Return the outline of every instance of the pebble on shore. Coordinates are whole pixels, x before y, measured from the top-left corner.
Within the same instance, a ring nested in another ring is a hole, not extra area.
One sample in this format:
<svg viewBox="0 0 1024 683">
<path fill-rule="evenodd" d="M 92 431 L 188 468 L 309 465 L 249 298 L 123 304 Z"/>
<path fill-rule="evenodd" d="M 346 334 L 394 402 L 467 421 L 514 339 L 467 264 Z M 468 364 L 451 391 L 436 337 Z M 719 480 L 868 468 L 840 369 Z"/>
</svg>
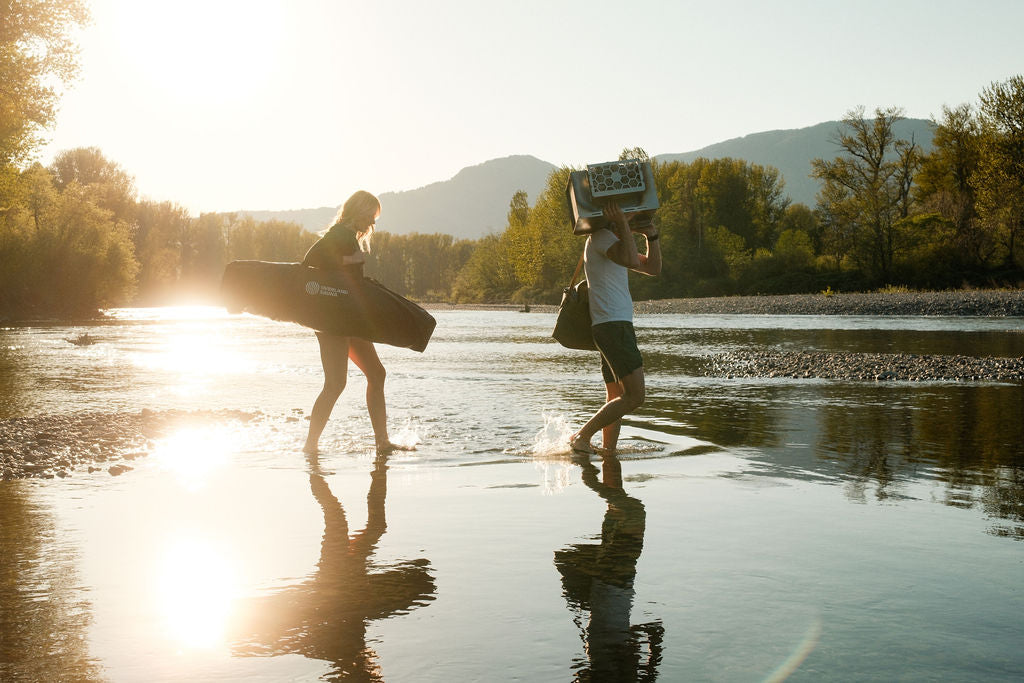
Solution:
<svg viewBox="0 0 1024 683">
<path fill-rule="evenodd" d="M 153 442 L 180 424 L 232 421 L 249 422 L 256 415 L 234 410 L 208 411 L 192 411 L 178 410 L 156 411 L 145 409 L 139 412 L 85 412 L 73 415 L 28 417 L 0 419 L 0 479 L 67 477 L 75 469 L 88 467 L 89 472 L 104 470 L 115 477 L 131 469 L 127 462 L 148 453 Z"/>
</svg>

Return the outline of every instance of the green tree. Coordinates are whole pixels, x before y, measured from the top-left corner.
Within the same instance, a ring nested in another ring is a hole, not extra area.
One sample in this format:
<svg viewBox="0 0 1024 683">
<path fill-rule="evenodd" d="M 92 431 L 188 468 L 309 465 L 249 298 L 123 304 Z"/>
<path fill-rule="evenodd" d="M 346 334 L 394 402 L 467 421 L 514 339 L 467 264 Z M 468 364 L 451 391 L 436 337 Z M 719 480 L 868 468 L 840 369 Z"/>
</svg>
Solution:
<svg viewBox="0 0 1024 683">
<path fill-rule="evenodd" d="M 6 204 L 1 200 L 16 179 L 15 172 L 20 164 L 26 161 L 39 144 L 42 131 L 53 123 L 61 86 L 71 83 L 78 74 L 78 51 L 71 38 L 72 31 L 88 22 L 90 16 L 82 0 L 4 0 L 0 5 L 0 103 L 0 188 L 0 208 Z"/>
<path fill-rule="evenodd" d="M 506 248 L 512 260 L 512 266 L 518 281 L 528 287 L 534 287 L 539 283 L 543 268 L 542 249 L 542 239 L 543 231 L 536 221 L 530 221 L 531 213 L 526 192 L 519 189 L 513 196 L 507 216 L 508 222 L 503 238 L 506 242 Z"/>
<path fill-rule="evenodd" d="M 780 233 L 789 230 L 801 232 L 807 235 L 811 242 L 813 252 L 818 255 L 821 251 L 821 226 L 817 216 L 813 210 L 804 204 L 798 203 L 788 205 L 779 222 Z"/>
<path fill-rule="evenodd" d="M 979 217 L 994 232 L 1003 249 L 1005 265 L 1013 267 L 1022 264 L 1018 253 L 1024 233 L 1024 76 L 1018 75 L 1004 82 L 997 82 L 984 89 L 980 96 L 980 119 L 982 130 L 982 142 L 981 159 L 973 183 L 976 190 Z"/>
<path fill-rule="evenodd" d="M 56 188 L 50 172 L 36 164 L 19 175 L 15 203 L 0 214 L 0 259 L 4 264 L 0 277 L 3 293 L 0 297 L 0 315 L 20 317 L 46 316 L 77 317 L 94 315 L 99 309 L 129 303 L 134 290 L 137 267 L 131 237 L 130 222 L 114 220 L 111 212 L 99 206 L 89 188 L 73 182 L 61 191 Z"/>
<path fill-rule="evenodd" d="M 947 225 L 943 227 L 936 223 L 933 227 L 939 229 L 932 237 L 948 236 L 950 241 L 945 246 L 967 267 L 986 267 L 994 253 L 995 241 L 978 218 L 975 187 L 972 183 L 978 171 L 982 150 L 981 126 L 970 105 L 964 104 L 954 108 L 944 106 L 941 119 L 933 122 L 935 128 L 931 152 L 922 158 L 921 167 L 915 178 L 915 192 L 922 213 L 937 214 Z"/>
<path fill-rule="evenodd" d="M 129 220 L 134 210 L 137 195 L 133 178 L 116 163 L 106 158 L 97 147 L 88 147 L 61 151 L 55 157 L 50 167 L 55 186 L 62 192 L 74 182 L 86 188 L 99 206 L 112 212 L 116 220 Z"/>
<path fill-rule="evenodd" d="M 696 199 L 703 214 L 702 224 L 709 227 L 722 227 L 742 237 L 745 244 L 753 244 L 753 225 L 749 209 L 746 179 L 743 174 L 743 162 L 730 159 L 714 159 L 703 165 L 696 189 Z"/>
<path fill-rule="evenodd" d="M 627 148 L 623 149 L 618 158 L 619 161 L 633 160 L 646 161 L 650 161 L 650 157 L 644 148 L 636 146 L 638 147 Z"/>
<path fill-rule="evenodd" d="M 781 232 L 775 246 L 774 253 L 775 258 L 787 269 L 794 270 L 799 270 L 807 268 L 812 264 L 814 257 L 812 242 L 807 232 L 797 229 L 786 229 Z"/>
<path fill-rule="evenodd" d="M 659 231 L 663 258 L 662 274 L 656 278 L 640 278 L 636 280 L 638 297 L 653 298 L 660 296 L 684 296 L 693 293 L 696 280 L 708 275 L 709 252 L 705 242 L 705 215 L 698 190 L 702 172 L 709 160 L 701 158 L 689 164 L 677 162 L 666 164 L 657 163 L 654 167 L 655 178 L 658 189 L 660 207 L 654 219 Z"/>
<path fill-rule="evenodd" d="M 507 215 L 507 221 L 509 227 L 520 225 L 524 225 L 528 222 L 530 209 L 528 198 L 528 194 L 523 190 L 518 190 L 514 194 L 510 202 L 509 211 Z"/>
<path fill-rule="evenodd" d="M 560 300 L 562 288 L 568 283 L 583 247 L 583 239 L 572 233 L 569 207 L 566 200 L 565 191 L 571 171 L 571 167 L 563 167 L 550 172 L 547 183 L 529 213 L 527 228 L 533 240 L 534 252 L 530 255 L 537 263 L 536 279 L 531 282 L 520 280 L 524 286 L 518 298 L 524 302 L 535 301 L 556 303 Z"/>
<path fill-rule="evenodd" d="M 512 258 L 508 251 L 508 242 L 500 235 L 489 235 L 479 240 L 465 264 L 460 270 L 453 285 L 452 298 L 457 303 L 496 303 L 509 301 L 513 293 L 519 286 L 512 264 Z"/>
<path fill-rule="evenodd" d="M 569 209 L 565 197 L 565 188 L 572 168 L 565 167 L 552 171 L 543 190 L 532 208 L 528 207 L 526 194 L 522 191 L 515 193 L 510 204 L 506 229 L 496 243 L 489 241 L 481 242 L 477 249 L 484 248 L 491 258 L 505 258 L 511 270 L 486 279 L 489 292 L 504 286 L 515 286 L 510 296 L 513 300 L 525 302 L 536 301 L 557 303 L 562 288 L 566 284 L 582 248 L 582 240 L 573 235 L 570 226 Z M 472 257 L 467 264 L 477 273 L 471 280 L 480 280 L 484 263 Z M 458 289 L 460 296 L 470 296 L 471 287 L 465 279 Z"/>
<path fill-rule="evenodd" d="M 415 233 L 399 235 L 382 232 L 374 236 L 373 253 L 365 269 L 367 275 L 373 277 L 402 295 L 421 300 L 446 301 L 451 298 L 453 286 L 460 270 L 469 258 L 474 244 L 467 240 L 456 240 L 449 234 L 423 234 Z"/>
<path fill-rule="evenodd" d="M 143 201 L 136 205 L 133 238 L 136 257 L 139 263 L 138 284 L 138 303 L 149 304 L 168 300 L 181 281 L 184 262 L 188 254 L 188 245 L 192 221 L 187 210 L 170 202 Z"/>
<path fill-rule="evenodd" d="M 898 108 L 876 109 L 874 120 L 865 119 L 863 106 L 847 113 L 834 140 L 843 153 L 831 161 L 816 159 L 812 161 L 813 175 L 824 182 L 817 202 L 837 234 L 848 234 L 853 236 L 853 254 L 861 267 L 877 280 L 888 282 L 892 276 L 894 259 L 899 248 L 898 221 L 910 213 L 910 189 L 913 175 L 919 164 L 919 150 L 914 142 L 897 139 L 892 128 L 903 116 Z"/>
</svg>

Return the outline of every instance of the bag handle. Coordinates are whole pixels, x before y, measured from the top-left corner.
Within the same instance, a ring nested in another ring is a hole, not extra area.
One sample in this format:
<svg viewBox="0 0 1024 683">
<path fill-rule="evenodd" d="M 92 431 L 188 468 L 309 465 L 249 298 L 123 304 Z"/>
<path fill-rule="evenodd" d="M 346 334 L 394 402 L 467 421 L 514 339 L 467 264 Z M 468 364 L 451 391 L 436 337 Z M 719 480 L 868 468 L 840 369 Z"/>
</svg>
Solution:
<svg viewBox="0 0 1024 683">
<path fill-rule="evenodd" d="M 576 267 L 573 274 L 570 279 L 569 284 L 570 289 L 579 274 L 584 263 L 585 247 L 583 252 L 582 252 Z"/>
</svg>

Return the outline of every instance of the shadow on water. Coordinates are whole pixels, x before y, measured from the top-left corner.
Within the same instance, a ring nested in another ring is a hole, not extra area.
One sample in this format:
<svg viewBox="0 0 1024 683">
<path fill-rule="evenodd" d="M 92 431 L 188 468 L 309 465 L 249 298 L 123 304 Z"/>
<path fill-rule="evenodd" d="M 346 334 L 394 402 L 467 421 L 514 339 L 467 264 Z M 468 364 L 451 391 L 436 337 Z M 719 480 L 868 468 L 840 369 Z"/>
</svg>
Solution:
<svg viewBox="0 0 1024 683">
<path fill-rule="evenodd" d="M 604 456 L 600 472 L 585 456 L 573 459 L 582 469 L 582 482 L 607 502 L 599 543 L 574 544 L 555 552 L 555 565 L 562 577 L 563 593 L 583 640 L 585 656 L 574 663 L 574 681 L 656 681 L 658 666 L 661 660 L 664 629 L 660 621 L 631 626 L 636 565 L 642 551 L 647 513 L 642 502 L 624 492 L 622 481 L 621 464 L 615 456 Z"/>
<path fill-rule="evenodd" d="M 377 457 L 367 498 L 367 522 L 363 530 L 351 535 L 343 506 L 330 490 L 316 456 L 308 458 L 310 490 L 323 511 L 325 524 L 320 556 L 316 569 L 306 581 L 265 596 L 254 598 L 240 607 L 237 627 L 232 630 L 233 651 L 238 655 L 257 656 L 295 654 L 331 663 L 330 677 L 348 680 L 383 680 L 375 652 L 368 646 L 366 633 L 369 622 L 405 613 L 434 599 L 435 585 L 428 559 L 418 559 L 381 566 L 372 561 L 375 549 L 386 529 L 385 504 L 387 485 L 387 457 Z"/>
<path fill-rule="evenodd" d="M 92 620 L 91 605 L 80 597 L 80 588 L 76 586 L 78 555 L 60 543 L 55 522 L 50 512 L 34 502 L 27 487 L 20 482 L 0 482 L 0 681 L 103 680 L 102 667 L 89 656 L 86 636 Z"/>
</svg>

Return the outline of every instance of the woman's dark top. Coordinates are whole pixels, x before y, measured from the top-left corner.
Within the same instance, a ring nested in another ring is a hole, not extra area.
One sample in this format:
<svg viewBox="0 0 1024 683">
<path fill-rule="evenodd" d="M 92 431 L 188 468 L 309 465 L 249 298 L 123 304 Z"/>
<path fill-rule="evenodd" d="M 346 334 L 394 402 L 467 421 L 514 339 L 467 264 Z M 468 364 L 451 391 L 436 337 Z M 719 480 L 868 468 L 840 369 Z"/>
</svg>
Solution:
<svg viewBox="0 0 1024 683">
<path fill-rule="evenodd" d="M 303 260 L 303 265 L 330 270 L 340 270 L 353 277 L 361 278 L 363 274 L 363 263 L 346 264 L 342 262 L 345 257 L 361 252 L 355 232 L 336 223 L 331 229 L 309 248 Z"/>
</svg>

